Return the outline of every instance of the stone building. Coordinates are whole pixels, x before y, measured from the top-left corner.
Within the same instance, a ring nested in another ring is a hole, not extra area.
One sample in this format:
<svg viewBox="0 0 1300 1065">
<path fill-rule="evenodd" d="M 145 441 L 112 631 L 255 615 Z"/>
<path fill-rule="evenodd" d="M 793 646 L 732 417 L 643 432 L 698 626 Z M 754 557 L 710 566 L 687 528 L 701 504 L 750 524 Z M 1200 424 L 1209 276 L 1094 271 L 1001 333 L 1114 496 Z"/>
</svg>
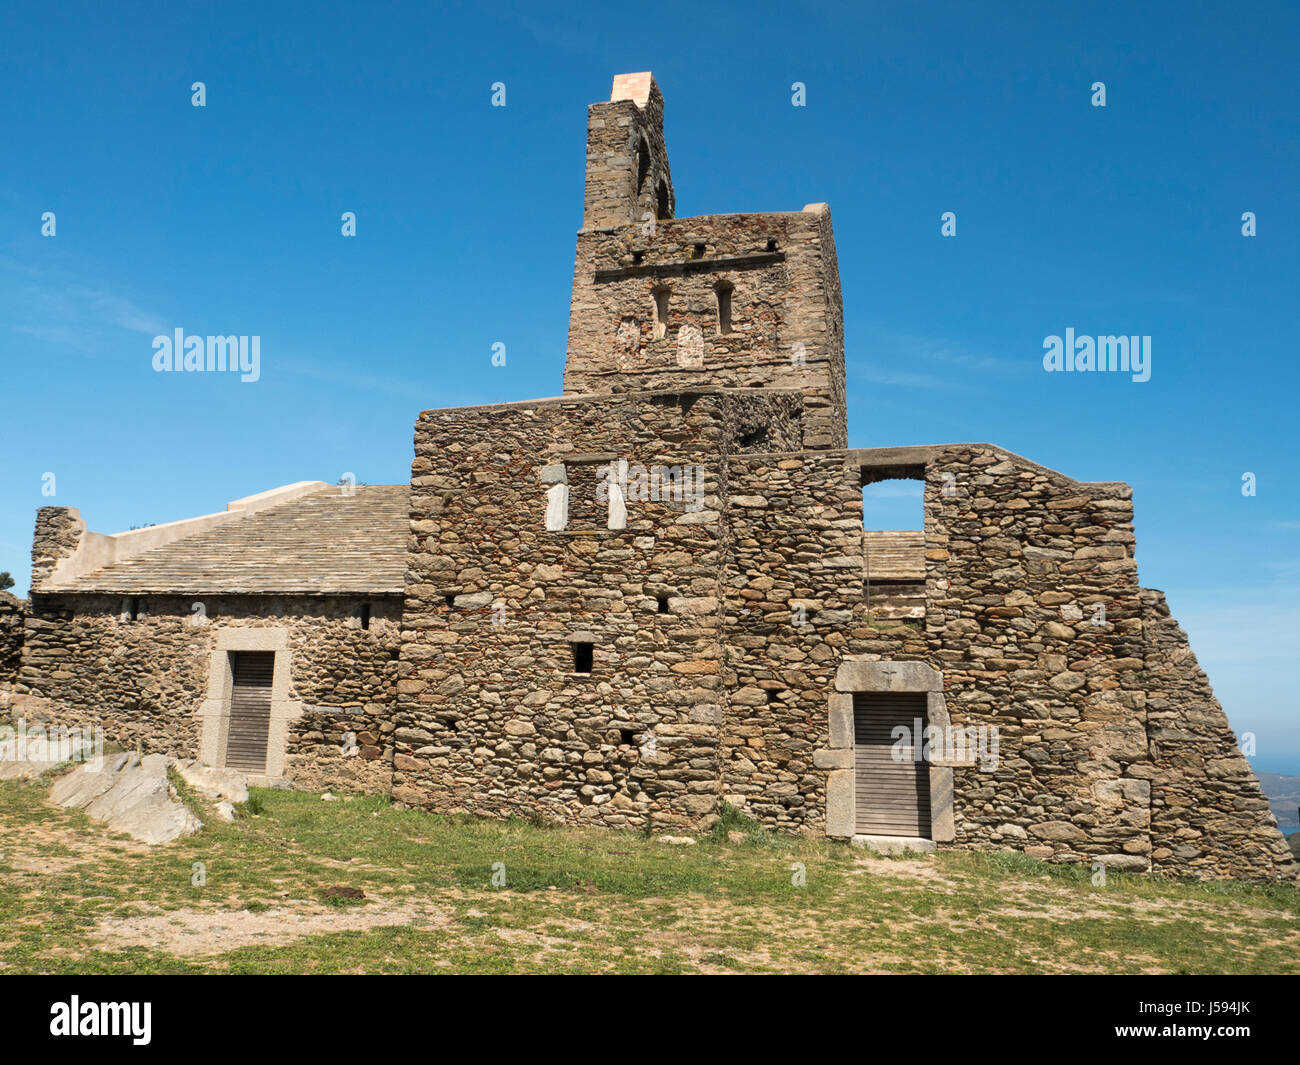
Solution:
<svg viewBox="0 0 1300 1065">
<path fill-rule="evenodd" d="M 727 802 L 776 829 L 966 847 L 1013 847 L 1043 858 L 1197 876 L 1293 877 L 1295 865 L 1223 712 L 1161 595 L 1138 584 L 1131 489 L 1121 482 L 1081 483 L 989 443 L 859 449 L 847 447 L 843 315 L 830 213 L 823 203 L 790 212 L 677 218 L 663 130 L 663 98 L 649 73 L 617 76 L 610 100 L 589 107 L 583 226 L 578 235 L 563 396 L 519 403 L 423 411 L 416 424 L 410 485 L 344 489 L 308 482 L 232 503 L 226 513 L 108 538 L 87 533 L 72 509 L 42 508 L 33 549 L 36 574 L 15 690 L 28 706 L 102 725 L 124 741 L 246 765 L 296 786 L 386 789 L 402 804 L 495 816 L 539 814 L 560 822 L 685 831 L 706 827 Z M 864 531 L 863 486 L 892 478 L 924 484 L 924 529 Z"/>
<path fill-rule="evenodd" d="M 407 486 L 341 486 L 304 482 L 232 502 L 224 512 L 108 536 L 88 531 L 75 507 L 41 507 L 33 544 L 33 573 L 21 662 L 15 685 L 17 708 L 30 719 L 103 729 L 117 743 L 248 770 L 255 782 L 387 792 L 390 783 L 392 718 L 403 589 L 403 552 L 408 522 Z"/>
</svg>

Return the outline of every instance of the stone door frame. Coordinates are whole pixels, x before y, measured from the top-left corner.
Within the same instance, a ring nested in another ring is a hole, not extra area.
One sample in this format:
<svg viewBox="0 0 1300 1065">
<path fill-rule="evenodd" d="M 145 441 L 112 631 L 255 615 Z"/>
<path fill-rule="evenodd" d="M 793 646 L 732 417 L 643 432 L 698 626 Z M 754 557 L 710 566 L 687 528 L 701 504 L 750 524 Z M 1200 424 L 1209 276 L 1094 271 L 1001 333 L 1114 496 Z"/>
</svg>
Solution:
<svg viewBox="0 0 1300 1065">
<path fill-rule="evenodd" d="M 224 627 L 217 632 L 215 646 L 211 653 L 207 694 L 198 711 L 201 720 L 200 761 L 215 767 L 224 767 L 233 683 L 231 652 L 250 651 L 274 652 L 266 764 L 264 774 L 249 774 L 248 779 L 253 785 L 265 786 L 280 783 L 284 778 L 289 723 L 302 715 L 302 703 L 289 699 L 290 673 L 289 629 L 281 627 Z"/>
<path fill-rule="evenodd" d="M 829 769 L 826 790 L 826 836 L 851 840 L 856 834 L 856 774 L 854 758 L 854 693 L 905 692 L 926 693 L 927 724 L 947 729 L 950 723 L 943 691 L 943 674 L 927 664 L 913 661 L 865 661 L 849 659 L 843 662 L 836 671 L 835 690 L 829 697 L 829 742 L 826 748 L 814 752 L 814 764 Z M 928 759 L 931 815 L 931 839 L 935 842 L 952 842 L 955 837 L 953 806 L 953 763 Z"/>
</svg>

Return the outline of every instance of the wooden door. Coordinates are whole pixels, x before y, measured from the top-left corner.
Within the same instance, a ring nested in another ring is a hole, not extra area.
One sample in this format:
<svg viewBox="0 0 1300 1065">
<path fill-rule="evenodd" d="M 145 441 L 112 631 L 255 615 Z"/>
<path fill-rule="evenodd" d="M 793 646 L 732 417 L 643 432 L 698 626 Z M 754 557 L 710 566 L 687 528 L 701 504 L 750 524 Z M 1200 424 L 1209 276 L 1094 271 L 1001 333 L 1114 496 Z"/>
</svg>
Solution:
<svg viewBox="0 0 1300 1065">
<path fill-rule="evenodd" d="M 271 691 L 275 652 L 232 652 L 232 669 L 233 679 L 226 748 L 225 766 L 246 771 L 265 772 L 270 723 Z"/>
<path fill-rule="evenodd" d="M 916 759 L 916 745 L 923 743 L 926 720 L 926 693 L 854 693 L 856 833 L 867 835 L 890 835 L 931 838 L 929 779 L 929 762 Z M 894 727 L 902 725 L 908 730 L 908 739 L 899 744 L 894 735 Z"/>
</svg>

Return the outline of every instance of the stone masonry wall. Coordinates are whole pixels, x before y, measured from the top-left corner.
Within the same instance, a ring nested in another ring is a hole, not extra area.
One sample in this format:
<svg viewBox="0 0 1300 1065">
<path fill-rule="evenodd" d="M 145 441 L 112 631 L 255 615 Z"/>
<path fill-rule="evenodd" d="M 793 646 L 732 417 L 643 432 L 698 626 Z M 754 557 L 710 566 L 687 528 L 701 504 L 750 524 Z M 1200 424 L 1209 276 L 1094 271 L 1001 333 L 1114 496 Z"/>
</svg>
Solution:
<svg viewBox="0 0 1300 1065">
<path fill-rule="evenodd" d="M 825 824 L 825 770 L 814 762 L 814 750 L 826 744 L 827 699 L 839 663 L 865 621 L 860 493 L 856 471 L 841 452 L 820 454 L 735 456 L 727 465 L 727 556 L 724 562 L 724 685 L 728 692 L 721 751 L 722 792 L 727 801 L 773 827 L 816 829 Z"/>
<path fill-rule="evenodd" d="M 1035 856 L 1067 861 L 1100 860 L 1110 868 L 1201 875 L 1288 875 L 1286 849 L 1203 675 L 1196 670 L 1181 633 L 1137 582 L 1130 488 L 1122 483 L 1079 483 L 983 444 L 935 448 L 926 469 L 927 629 L 934 666 L 942 671 L 952 725 L 998 726 L 1002 752 L 997 770 L 956 769 L 956 823 L 958 844 L 1016 846 Z"/>
<path fill-rule="evenodd" d="M 640 220 L 646 214 L 660 218 L 672 218 L 676 206 L 663 130 L 664 102 L 658 86 L 651 83 L 647 104 L 642 109 L 630 99 L 600 102 L 589 106 L 585 177 L 583 225 L 585 229 L 617 226 Z"/>
<path fill-rule="evenodd" d="M 207 691 L 211 655 L 219 631 L 228 626 L 288 628 L 291 677 L 290 698 L 303 702 L 303 715 L 290 724 L 285 770 L 297 786 L 311 789 L 331 787 L 380 792 L 389 790 L 391 766 L 390 714 L 394 692 L 401 602 L 395 597 L 372 598 L 370 629 L 360 629 L 356 597 L 207 597 L 203 602 L 207 623 L 196 625 L 192 596 L 142 596 L 142 615 L 135 621 L 123 620 L 121 596 L 42 594 L 34 596 L 26 627 L 18 691 L 20 709 L 26 716 L 86 727 L 103 726 L 106 738 L 123 746 L 197 758 L 201 720 L 195 714 Z M 343 735 L 357 734 L 358 755 L 343 757 Z"/>
<path fill-rule="evenodd" d="M 722 417 L 725 393 L 693 396 L 636 395 L 424 412 L 416 428 L 412 484 L 413 538 L 405 606 L 394 767 L 394 797 L 402 802 L 499 816 L 509 814 L 628 827 L 686 827 L 717 810 L 720 703 L 718 575 L 722 548 L 719 507 L 721 457 L 729 439 Z M 571 486 L 596 483 L 578 476 L 580 468 L 622 458 L 632 464 L 701 465 L 705 479 L 700 510 L 689 510 L 684 500 L 628 501 L 626 529 L 615 531 L 596 523 L 558 533 L 545 529 L 547 483 L 562 464 Z M 595 643 L 592 674 L 575 674 L 570 640 L 584 636 Z"/>
<path fill-rule="evenodd" d="M 1083 484 L 987 445 L 924 448 L 926 622 L 877 621 L 865 603 L 860 452 L 735 452 L 733 392 L 687 397 L 645 394 L 424 413 L 417 427 L 411 558 L 395 739 L 394 794 L 401 802 L 489 814 L 531 814 L 617 826 L 702 827 L 726 799 L 773 827 L 825 832 L 827 774 L 843 767 L 829 745 L 828 701 L 839 665 L 846 660 L 924 662 L 941 672 L 951 726 L 997 730 L 998 761 L 954 765 L 954 846 L 1013 847 L 1056 861 L 1103 861 L 1109 868 L 1209 875 L 1287 876 L 1286 847 L 1181 634 L 1137 581 L 1130 488 L 1122 483 Z M 627 530 L 545 531 L 546 472 L 620 458 L 645 464 L 705 462 L 708 495 L 699 514 L 660 504 L 629 503 Z M 569 640 L 578 634 L 595 641 L 595 668 L 590 676 L 574 675 Z"/>
<path fill-rule="evenodd" d="M 1225 715 L 1177 622 L 1171 617 L 1162 592 L 1143 590 L 1144 671 L 1147 677 L 1147 733 L 1150 759 L 1152 861 L 1161 867 L 1192 875 L 1256 876 L 1260 870 L 1292 868 L 1290 851 L 1269 809 L 1268 801 L 1239 747 Z"/>
<path fill-rule="evenodd" d="M 842 660 L 924 661 L 943 673 L 947 709 L 953 726 L 996 728 L 1001 742 L 996 769 L 955 765 L 955 846 L 1020 848 L 1053 861 L 1102 861 L 1111 869 L 1222 876 L 1291 875 L 1287 850 L 1209 685 L 1159 596 L 1137 585 L 1130 488 L 1120 483 L 1083 484 L 984 444 L 926 449 L 927 616 L 925 626 L 871 620 L 863 604 L 860 472 L 853 453 L 731 456 L 726 469 L 723 660 L 727 707 L 720 754 L 724 797 L 773 826 L 824 830 L 826 774 L 837 767 L 828 746 L 826 702 Z"/>
<path fill-rule="evenodd" d="M 709 821 L 723 795 L 774 826 L 815 828 L 824 822 L 824 774 L 813 762 L 813 749 L 826 741 L 826 692 L 843 653 L 924 654 L 919 624 L 871 624 L 862 598 L 861 497 L 857 467 L 841 453 L 757 454 L 734 450 L 736 422 L 763 393 L 725 392 L 686 397 L 645 394 L 424 413 L 417 427 L 413 485 L 413 550 L 405 612 L 393 784 L 398 801 L 450 810 L 531 815 L 623 826 L 694 826 Z M 692 513 L 675 504 L 630 502 L 626 531 L 546 532 L 544 471 L 566 461 L 571 486 L 575 462 L 617 457 L 648 465 L 703 462 L 709 474 L 704 511 Z M 592 677 L 572 675 L 568 636 L 590 633 L 597 647 Z M 791 607 L 804 608 L 798 625 Z"/>
<path fill-rule="evenodd" d="M 936 668 L 942 670 L 951 724 L 998 729 L 1001 759 L 993 773 L 969 766 L 956 770 L 956 829 L 959 843 L 1021 846 L 1034 855 L 1067 860 L 1097 857 L 1118 868 L 1145 868 L 1149 854 L 1149 786 L 1139 767 L 1145 756 L 1145 696 L 1139 676 L 1140 606 L 1137 590 L 1130 488 L 1122 484 L 1084 484 L 980 446 L 938 449 L 926 471 L 927 629 Z"/>
<path fill-rule="evenodd" d="M 564 386 L 566 395 L 652 390 L 690 390 L 707 387 L 798 389 L 804 393 L 804 448 L 845 447 L 843 329 L 838 273 L 829 212 L 821 206 L 792 213 L 707 216 L 660 222 L 651 238 L 636 226 L 579 234 Z M 730 329 L 724 332 L 719 318 L 718 285 L 730 286 Z M 666 292 L 667 318 L 659 322 L 655 295 Z"/>
<path fill-rule="evenodd" d="M 32 564 L 31 587 L 36 588 L 47 579 L 61 560 L 72 555 L 79 545 L 85 529 L 85 524 L 76 508 L 56 506 L 38 507 L 32 549 Z"/>
<path fill-rule="evenodd" d="M 0 700 L 7 698 L 17 680 L 20 667 L 23 642 L 24 622 L 28 604 L 5 591 L 0 591 Z M 0 701 L 0 710 L 8 704 Z"/>
</svg>

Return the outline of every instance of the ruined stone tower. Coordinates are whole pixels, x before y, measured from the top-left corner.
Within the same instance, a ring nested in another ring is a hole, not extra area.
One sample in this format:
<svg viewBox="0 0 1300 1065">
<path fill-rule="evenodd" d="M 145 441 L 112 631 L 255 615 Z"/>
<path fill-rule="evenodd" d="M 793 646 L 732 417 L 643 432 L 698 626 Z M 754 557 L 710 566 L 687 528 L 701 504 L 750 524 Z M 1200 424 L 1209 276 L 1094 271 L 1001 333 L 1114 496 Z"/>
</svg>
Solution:
<svg viewBox="0 0 1300 1065">
<path fill-rule="evenodd" d="M 839 278 L 829 211 L 825 204 L 810 204 L 801 211 L 677 218 L 663 128 L 664 100 L 650 73 L 617 76 L 610 100 L 589 107 L 583 228 L 578 235 L 564 382 L 565 395 L 714 387 L 791 389 L 801 392 L 801 441 L 805 448 L 846 447 L 843 323 Z"/>
</svg>

